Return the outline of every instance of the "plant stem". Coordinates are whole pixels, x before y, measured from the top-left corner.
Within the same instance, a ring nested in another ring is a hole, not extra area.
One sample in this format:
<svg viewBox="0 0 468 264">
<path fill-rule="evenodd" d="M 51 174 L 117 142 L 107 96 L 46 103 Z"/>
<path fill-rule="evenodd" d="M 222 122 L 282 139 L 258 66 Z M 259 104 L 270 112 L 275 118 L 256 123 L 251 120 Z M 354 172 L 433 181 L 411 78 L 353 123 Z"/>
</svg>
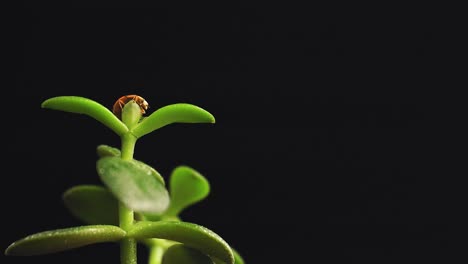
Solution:
<svg viewBox="0 0 468 264">
<path fill-rule="evenodd" d="M 137 264 L 137 244 L 135 239 L 125 238 L 120 243 L 120 254 L 121 264 Z M 121 158 L 124 160 L 132 160 L 135 146 L 137 138 L 130 133 L 126 133 L 121 138 Z M 134 212 L 126 207 L 123 203 L 119 203 L 119 226 L 127 232 L 133 224 L 134 220 Z"/>
<path fill-rule="evenodd" d="M 120 254 L 121 264 L 137 264 L 137 245 L 135 239 L 131 239 L 125 238 L 127 239 L 123 239 L 120 243 Z"/>
<path fill-rule="evenodd" d="M 147 245 L 149 251 L 148 264 L 161 264 L 163 256 L 166 250 L 173 245 L 177 243 L 175 242 L 163 239 L 157 239 L 153 238 L 145 241 Z"/>
<path fill-rule="evenodd" d="M 164 251 L 164 250 L 161 246 L 157 245 L 151 245 L 153 246 L 149 247 L 149 256 L 148 260 L 149 260 L 148 264 L 161 264 L 162 262 L 162 258 Z"/>
<path fill-rule="evenodd" d="M 121 158 L 124 160 L 132 160 L 135 146 L 137 138 L 130 133 L 125 133 L 127 134 L 122 135 L 121 140 Z"/>
</svg>

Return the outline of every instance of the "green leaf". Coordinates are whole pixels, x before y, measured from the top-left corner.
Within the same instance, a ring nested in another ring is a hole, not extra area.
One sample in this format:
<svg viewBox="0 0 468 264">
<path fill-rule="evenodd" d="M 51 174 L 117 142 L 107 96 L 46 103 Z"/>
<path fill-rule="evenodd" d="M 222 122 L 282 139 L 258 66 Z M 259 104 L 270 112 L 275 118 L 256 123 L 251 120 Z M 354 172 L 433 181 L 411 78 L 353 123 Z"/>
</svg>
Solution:
<svg viewBox="0 0 468 264">
<path fill-rule="evenodd" d="M 95 119 L 103 124 L 120 136 L 128 132 L 127 126 L 122 122 L 108 109 L 102 105 L 90 99 L 82 97 L 74 96 L 58 96 L 45 100 L 41 105 L 42 108 L 46 108 L 56 110 L 87 115 Z"/>
<path fill-rule="evenodd" d="M 234 255 L 235 260 L 235 264 L 245 264 L 245 261 L 244 260 L 237 250 L 236 250 L 231 247 L 232 250 Z"/>
<path fill-rule="evenodd" d="M 121 156 L 121 152 L 119 149 L 105 145 L 99 145 L 97 148 L 97 153 L 99 157 L 119 157 Z M 137 165 L 144 167 L 143 169 L 151 171 L 152 175 L 164 185 L 165 185 L 165 181 L 163 177 L 153 168 L 147 164 L 141 161 L 137 160 L 132 160 L 137 163 Z"/>
<path fill-rule="evenodd" d="M 119 225 L 118 214 L 118 201 L 112 194 L 110 191 L 103 187 L 95 185 L 78 185 L 80 186 L 75 186 L 69 189 L 63 194 L 63 198 L 65 205 L 74 216 L 79 219 L 88 224 L 100 224 Z"/>
<path fill-rule="evenodd" d="M 235 262 L 233 263 L 238 264 L 245 264 L 245 262 L 241 255 L 238 252 L 238 251 L 231 247 L 231 249 L 233 253 Z M 216 264 L 222 264 L 225 262 L 214 257 L 212 257 L 213 262 Z"/>
<path fill-rule="evenodd" d="M 233 251 L 234 259 L 234 263 L 237 264 L 245 264 L 245 262 L 241 256 L 236 250 L 231 247 L 232 253 Z M 215 264 L 224 264 L 225 262 L 217 258 L 213 257 L 211 257 L 214 263 Z"/>
<path fill-rule="evenodd" d="M 197 106 L 190 104 L 183 103 L 174 104 L 165 106 L 160 108 L 144 119 L 132 130 L 132 134 L 138 138 L 160 128 L 169 124 L 176 123 L 215 123 L 215 119 L 213 115 L 205 110 Z"/>
<path fill-rule="evenodd" d="M 6 249 L 5 255 L 22 256 L 26 256 L 39 255 L 58 252 L 97 243 L 118 241 L 126 236 L 126 232 L 117 226 L 105 225 L 92 225 L 88 226 L 84 226 L 61 229 L 41 232 L 28 236 L 13 243 Z"/>
<path fill-rule="evenodd" d="M 127 207 L 133 211 L 145 213 L 161 213 L 166 210 L 169 204 L 169 195 L 163 184 L 154 177 L 153 173 L 147 166 L 143 166 L 134 160 L 130 161 L 123 160 L 119 157 L 103 157 L 97 161 L 97 172 L 103 182 L 116 197 L 120 201 Z"/>
<path fill-rule="evenodd" d="M 179 242 L 196 249 L 206 254 L 217 258 L 229 264 L 234 264 L 234 257 L 231 249 L 227 243 L 218 235 L 212 231 L 202 226 L 187 222 L 177 221 L 160 221 L 158 222 L 142 221 L 137 223 L 128 231 L 127 236 L 131 238 L 141 239 L 150 238 L 158 238 L 171 240 Z"/>
<path fill-rule="evenodd" d="M 162 260 L 162 264 L 213 264 L 213 261 L 206 255 L 195 249 L 186 246 L 182 244 L 177 244 L 168 248 L 164 254 Z"/>
<path fill-rule="evenodd" d="M 117 148 L 112 147 L 107 145 L 99 145 L 97 148 L 97 153 L 99 157 L 108 157 L 106 156 L 115 157 L 120 157 L 121 155 L 121 151 Z"/>
<path fill-rule="evenodd" d="M 199 172 L 188 166 L 177 166 L 172 172 L 170 178 L 170 189 L 171 203 L 169 208 L 166 213 L 168 215 L 175 215 L 179 214 L 182 210 L 191 205 L 203 199 L 208 195 L 210 191 L 210 187 L 209 183 L 206 178 L 202 176 Z"/>
<path fill-rule="evenodd" d="M 138 166 L 143 170 L 149 170 L 152 176 L 157 180 L 164 186 L 165 186 L 165 181 L 163 177 L 153 168 L 145 163 L 141 161 L 137 160 L 134 159 L 133 162 L 134 162 L 136 166 Z"/>
<path fill-rule="evenodd" d="M 139 104 L 132 100 L 131 102 L 126 103 L 122 110 L 122 114 L 121 118 L 123 123 L 129 128 L 127 129 L 131 129 L 136 125 L 137 125 L 140 120 L 142 116 L 141 108 L 140 108 Z"/>
</svg>

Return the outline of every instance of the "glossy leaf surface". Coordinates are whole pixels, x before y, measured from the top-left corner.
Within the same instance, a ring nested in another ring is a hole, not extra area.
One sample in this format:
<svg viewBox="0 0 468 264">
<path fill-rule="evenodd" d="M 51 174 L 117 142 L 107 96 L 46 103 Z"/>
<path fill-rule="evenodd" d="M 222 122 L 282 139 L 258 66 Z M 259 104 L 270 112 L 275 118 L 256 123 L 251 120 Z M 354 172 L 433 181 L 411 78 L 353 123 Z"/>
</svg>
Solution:
<svg viewBox="0 0 468 264">
<path fill-rule="evenodd" d="M 170 189 L 171 203 L 169 208 L 167 212 L 168 215 L 176 215 L 180 213 L 183 209 L 203 199 L 208 195 L 210 191 L 210 187 L 209 183 L 204 176 L 202 176 L 199 172 L 188 166 L 177 166 L 172 172 L 170 176 Z"/>
<path fill-rule="evenodd" d="M 212 231 L 202 226 L 188 222 L 174 221 L 163 221 L 155 222 L 143 221 L 137 223 L 128 231 L 127 236 L 138 239 L 153 238 L 159 238 L 171 240 L 179 242 L 196 249 L 210 256 L 213 256 L 229 264 L 234 263 L 234 257 L 231 249 L 227 243 L 218 235 Z"/>
<path fill-rule="evenodd" d="M 141 167 L 142 170 L 148 170 L 150 171 L 152 176 L 157 180 L 164 186 L 165 186 L 165 181 L 163 177 L 152 167 L 145 163 L 141 161 L 133 159 L 135 160 L 132 161 L 136 164 L 134 165 Z"/>
<path fill-rule="evenodd" d="M 97 148 L 97 153 L 99 157 L 119 157 L 121 156 L 121 152 L 119 149 L 105 145 L 99 145 Z M 144 167 L 143 169 L 148 170 L 150 170 L 153 176 L 164 185 L 165 185 L 165 181 L 163 177 L 152 167 L 145 163 L 141 161 L 137 160 L 132 160 L 137 163 L 137 165 Z"/>
<path fill-rule="evenodd" d="M 97 243 L 118 241 L 125 237 L 126 232 L 117 226 L 105 225 L 89 225 L 91 226 L 86 226 L 67 228 L 41 232 L 28 236 L 13 243 L 6 249 L 5 254 L 7 255 L 24 256 L 39 255 L 63 251 Z"/>
<path fill-rule="evenodd" d="M 131 132 L 138 138 L 162 127 L 174 123 L 214 123 L 215 119 L 213 115 L 204 109 L 191 104 L 181 103 L 176 104 L 168 105 L 158 109 L 150 115 L 141 121 Z"/>
<path fill-rule="evenodd" d="M 78 185 L 80 186 L 75 186 L 69 189 L 63 194 L 63 198 L 65 205 L 74 216 L 88 224 L 98 224 L 119 225 L 118 214 L 118 201 L 112 194 L 110 191 L 103 187 L 95 185 Z"/>
<path fill-rule="evenodd" d="M 108 109 L 102 105 L 90 99 L 82 97 L 76 96 L 58 96 L 45 100 L 41 105 L 42 108 L 57 110 L 74 113 L 87 115 L 95 119 L 109 128 L 113 131 L 118 135 L 122 135 L 128 131 L 127 126 L 122 122 Z"/>
<path fill-rule="evenodd" d="M 211 258 L 197 250 L 186 246 L 182 244 L 177 244 L 168 248 L 164 254 L 162 260 L 162 264 L 212 264 L 214 263 Z"/>
<path fill-rule="evenodd" d="M 97 161 L 97 170 L 101 179 L 107 187 L 114 195 L 120 201 L 131 210 L 144 213 L 161 213 L 166 210 L 169 204 L 169 195 L 163 184 L 158 180 L 154 176 L 151 170 L 137 162 L 123 160 L 118 157 L 103 157 Z"/>
</svg>

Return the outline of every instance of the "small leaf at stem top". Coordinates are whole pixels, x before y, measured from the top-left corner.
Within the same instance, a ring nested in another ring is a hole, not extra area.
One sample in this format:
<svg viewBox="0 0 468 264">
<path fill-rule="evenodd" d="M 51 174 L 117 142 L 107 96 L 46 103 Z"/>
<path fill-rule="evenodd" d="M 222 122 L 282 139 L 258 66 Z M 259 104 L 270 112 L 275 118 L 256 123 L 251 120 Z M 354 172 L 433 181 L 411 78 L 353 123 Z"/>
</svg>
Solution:
<svg viewBox="0 0 468 264">
<path fill-rule="evenodd" d="M 107 225 L 91 225 L 87 226 L 83 226 L 46 231 L 30 235 L 13 243 L 6 249 L 5 254 L 15 256 L 26 256 L 39 255 L 59 252 L 92 244 L 106 242 L 115 242 L 125 237 L 126 232 L 117 226 Z"/>
<path fill-rule="evenodd" d="M 194 105 L 185 103 L 178 103 L 165 106 L 156 110 L 150 115 L 144 119 L 136 126 L 132 130 L 132 134 L 138 138 L 160 128 L 169 124 L 176 123 L 215 123 L 215 119 L 213 115 L 204 109 Z"/>
<path fill-rule="evenodd" d="M 45 100 L 41 105 L 42 108 L 46 108 L 56 110 L 87 115 L 95 119 L 103 124 L 120 136 L 128 132 L 127 126 L 122 122 L 108 109 L 102 105 L 90 99 L 82 97 L 76 96 L 59 96 Z"/>
<path fill-rule="evenodd" d="M 169 204 L 169 195 L 163 183 L 154 176 L 152 170 L 133 160 L 129 161 L 123 160 L 119 157 L 103 157 L 97 161 L 97 171 L 102 181 L 117 198 L 121 202 L 130 209 L 137 212 L 148 213 L 161 213 L 166 210 Z"/>
<path fill-rule="evenodd" d="M 130 129 L 131 129 L 136 125 L 137 125 L 140 120 L 142 116 L 142 113 L 140 107 L 136 102 L 132 100 L 126 104 L 125 105 L 122 110 L 122 122 Z"/>
</svg>

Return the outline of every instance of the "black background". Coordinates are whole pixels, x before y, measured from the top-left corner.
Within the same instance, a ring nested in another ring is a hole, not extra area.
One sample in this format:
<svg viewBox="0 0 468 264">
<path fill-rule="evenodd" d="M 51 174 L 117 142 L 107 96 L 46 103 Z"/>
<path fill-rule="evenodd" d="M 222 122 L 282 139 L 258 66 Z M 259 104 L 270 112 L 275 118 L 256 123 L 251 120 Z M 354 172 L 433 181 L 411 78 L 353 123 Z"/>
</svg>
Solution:
<svg viewBox="0 0 468 264">
<path fill-rule="evenodd" d="M 135 157 L 153 166 L 166 178 L 174 166 L 185 164 L 197 168 L 210 182 L 212 191 L 206 200 L 184 211 L 182 219 L 208 227 L 219 234 L 243 255 L 247 263 L 323 263 L 402 262 L 420 262 L 430 260 L 446 261 L 456 255 L 453 229 L 454 219 L 452 201 L 453 185 L 441 160 L 446 154 L 448 122 L 440 110 L 445 109 L 435 90 L 440 90 L 445 79 L 439 72 L 440 45 L 444 32 L 435 14 L 424 15 L 424 10 L 392 13 L 352 14 L 344 7 L 329 13 L 298 8 L 293 11 L 262 9 L 140 9 L 77 9 L 60 12 L 26 8 L 11 21 L 13 36 L 9 42 L 13 44 L 15 88 L 13 94 L 5 95 L 10 135 L 6 141 L 5 167 L 13 168 L 3 175 L 2 249 L 21 237 L 40 231 L 80 225 L 64 208 L 61 197 L 64 190 L 77 184 L 100 184 L 95 169 L 95 147 L 101 143 L 119 147 L 119 138 L 108 129 L 89 117 L 39 108 L 46 98 L 63 95 L 76 95 L 89 98 L 109 107 L 123 94 L 139 94 L 150 103 L 150 112 L 169 104 L 183 102 L 195 104 L 211 112 L 216 118 L 216 124 L 172 124 L 144 137 L 137 142 Z M 77 263 L 90 262 L 119 263 L 118 246 L 111 244 L 99 244 L 57 254 L 33 257 L 3 257 L 2 263 Z M 142 248 L 140 262 L 147 262 Z"/>
</svg>

